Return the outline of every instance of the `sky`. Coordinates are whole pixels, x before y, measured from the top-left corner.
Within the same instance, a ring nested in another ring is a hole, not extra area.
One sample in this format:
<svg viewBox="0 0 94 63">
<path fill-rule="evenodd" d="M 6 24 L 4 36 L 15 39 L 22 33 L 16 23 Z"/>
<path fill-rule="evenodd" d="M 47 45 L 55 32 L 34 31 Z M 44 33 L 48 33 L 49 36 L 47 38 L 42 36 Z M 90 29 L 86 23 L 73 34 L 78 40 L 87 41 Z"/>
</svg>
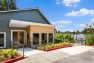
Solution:
<svg viewBox="0 0 94 63">
<path fill-rule="evenodd" d="M 62 32 L 67 31 L 72 31 L 70 32 L 74 31 L 78 31 L 76 30 L 82 31 L 86 26 L 86 24 L 89 24 L 94 23 L 94 0 L 16 0 L 16 5 L 19 9 L 32 8 L 39 8 L 39 9 L 50 22 L 55 26 L 57 30 Z"/>
</svg>

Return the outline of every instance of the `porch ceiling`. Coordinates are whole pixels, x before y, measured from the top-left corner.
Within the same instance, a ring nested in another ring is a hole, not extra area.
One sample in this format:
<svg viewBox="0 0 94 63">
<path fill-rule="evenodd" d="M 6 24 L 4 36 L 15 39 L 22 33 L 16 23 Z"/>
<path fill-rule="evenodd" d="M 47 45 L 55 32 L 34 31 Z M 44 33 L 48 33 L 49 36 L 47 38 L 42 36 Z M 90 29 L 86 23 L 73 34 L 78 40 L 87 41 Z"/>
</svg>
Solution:
<svg viewBox="0 0 94 63">
<path fill-rule="evenodd" d="M 43 26 L 48 26 L 55 27 L 53 25 L 45 24 L 37 23 L 24 21 L 16 20 L 11 20 L 9 24 L 9 27 L 16 27 L 25 28 L 30 25 L 34 25 Z"/>
</svg>

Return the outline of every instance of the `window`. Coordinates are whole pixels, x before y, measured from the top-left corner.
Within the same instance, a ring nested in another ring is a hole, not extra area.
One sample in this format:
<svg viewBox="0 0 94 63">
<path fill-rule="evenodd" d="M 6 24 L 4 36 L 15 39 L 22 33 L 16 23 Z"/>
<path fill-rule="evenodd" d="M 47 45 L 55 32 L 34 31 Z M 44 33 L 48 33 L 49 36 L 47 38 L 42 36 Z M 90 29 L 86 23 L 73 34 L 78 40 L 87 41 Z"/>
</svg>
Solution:
<svg viewBox="0 0 94 63">
<path fill-rule="evenodd" d="M 23 44 L 24 44 L 24 32 L 20 32 L 20 43 Z"/>
<path fill-rule="evenodd" d="M 30 33 L 27 33 L 27 44 L 29 44 L 30 40 Z"/>
<path fill-rule="evenodd" d="M 42 44 L 46 44 L 47 42 L 47 33 L 42 33 L 41 37 L 42 35 Z"/>
<path fill-rule="evenodd" d="M 39 33 L 34 33 L 33 36 L 33 45 L 38 45 L 39 43 Z"/>
<path fill-rule="evenodd" d="M 13 32 L 13 41 L 16 42 L 18 41 L 18 33 L 17 32 Z"/>
<path fill-rule="evenodd" d="M 49 33 L 49 43 L 53 43 L 53 33 Z"/>
<path fill-rule="evenodd" d="M 6 35 L 6 34 L 2 32 L 0 32 L 0 47 L 4 47 L 5 46 L 6 38 L 5 39 Z"/>
</svg>

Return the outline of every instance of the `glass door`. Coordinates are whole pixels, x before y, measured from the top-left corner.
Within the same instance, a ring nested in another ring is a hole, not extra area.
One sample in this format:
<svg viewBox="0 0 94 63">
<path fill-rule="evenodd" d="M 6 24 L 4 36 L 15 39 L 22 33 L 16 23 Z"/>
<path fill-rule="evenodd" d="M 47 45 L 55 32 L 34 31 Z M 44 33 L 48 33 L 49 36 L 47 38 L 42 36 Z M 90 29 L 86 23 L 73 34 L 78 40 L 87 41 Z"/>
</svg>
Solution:
<svg viewBox="0 0 94 63">
<path fill-rule="evenodd" d="M 41 38 L 42 36 L 41 41 L 42 39 L 42 44 L 47 44 L 47 33 L 42 33 Z"/>
<path fill-rule="evenodd" d="M 26 40 L 25 37 L 26 39 L 25 32 L 23 31 L 14 31 L 12 32 L 13 34 L 12 38 L 13 44 L 24 44 L 25 46 L 26 42 L 25 44 Z"/>
<path fill-rule="evenodd" d="M 24 32 L 20 32 L 20 36 L 19 39 L 20 37 L 19 42 L 22 44 L 24 44 L 25 41 L 24 36 L 25 38 Z"/>
<path fill-rule="evenodd" d="M 18 42 L 18 32 L 13 32 L 13 44 L 17 44 Z"/>
</svg>

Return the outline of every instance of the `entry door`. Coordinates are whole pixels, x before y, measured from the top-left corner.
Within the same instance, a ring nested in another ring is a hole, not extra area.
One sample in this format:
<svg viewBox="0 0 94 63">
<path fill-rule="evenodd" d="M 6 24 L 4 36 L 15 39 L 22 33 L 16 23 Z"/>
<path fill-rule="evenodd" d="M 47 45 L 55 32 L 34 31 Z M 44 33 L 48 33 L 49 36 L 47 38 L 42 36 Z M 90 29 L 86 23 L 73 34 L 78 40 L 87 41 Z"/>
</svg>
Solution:
<svg viewBox="0 0 94 63">
<path fill-rule="evenodd" d="M 25 32 L 23 31 L 13 31 L 12 34 L 13 34 L 12 37 L 13 42 L 17 44 L 17 43 L 21 44 L 25 44 L 26 40 L 25 37 L 26 39 Z"/>
</svg>

